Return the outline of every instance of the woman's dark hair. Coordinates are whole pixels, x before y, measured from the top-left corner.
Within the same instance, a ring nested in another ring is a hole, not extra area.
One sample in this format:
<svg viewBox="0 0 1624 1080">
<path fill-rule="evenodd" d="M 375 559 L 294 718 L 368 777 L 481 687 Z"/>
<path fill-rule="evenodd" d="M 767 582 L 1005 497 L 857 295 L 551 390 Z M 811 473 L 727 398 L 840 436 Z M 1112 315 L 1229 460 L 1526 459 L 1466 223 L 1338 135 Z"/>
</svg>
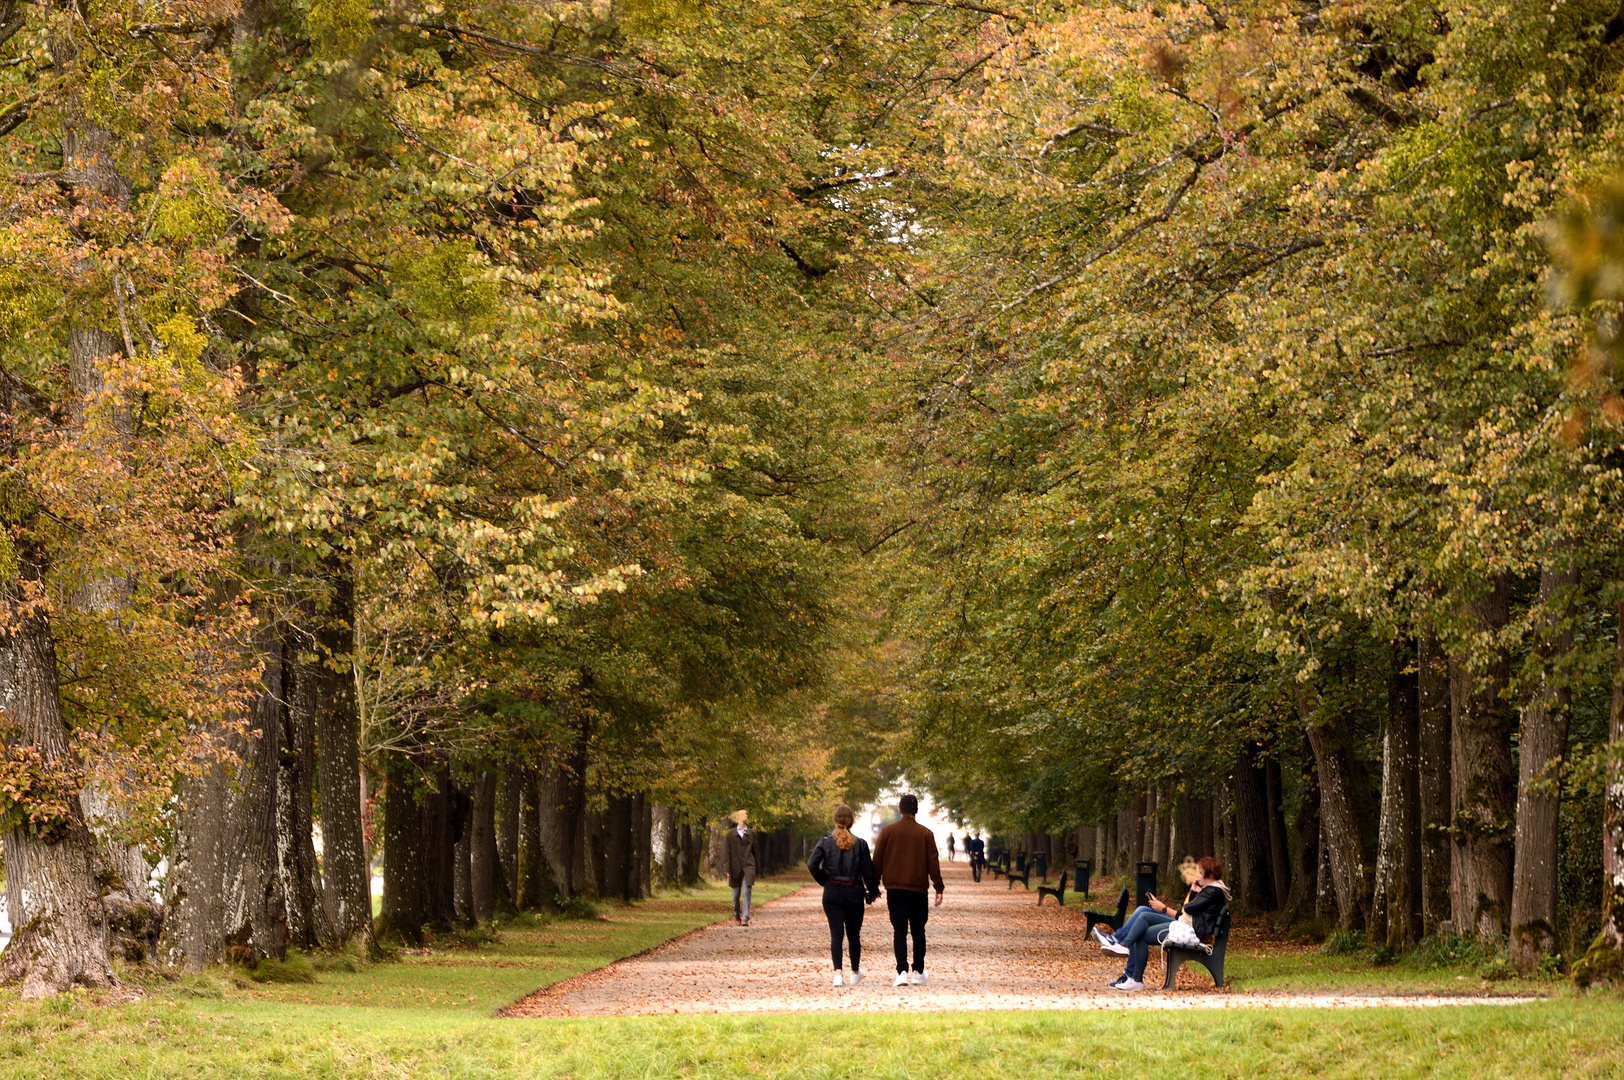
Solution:
<svg viewBox="0 0 1624 1080">
<path fill-rule="evenodd" d="M 902 795 L 898 803 L 900 813 L 910 815 L 916 815 L 918 812 L 918 801 L 916 796 L 910 793 Z"/>
<path fill-rule="evenodd" d="M 1203 878 L 1211 881 L 1222 880 L 1223 874 L 1223 866 L 1219 860 L 1211 856 L 1206 856 L 1199 859 L 1197 864 Z"/>
</svg>

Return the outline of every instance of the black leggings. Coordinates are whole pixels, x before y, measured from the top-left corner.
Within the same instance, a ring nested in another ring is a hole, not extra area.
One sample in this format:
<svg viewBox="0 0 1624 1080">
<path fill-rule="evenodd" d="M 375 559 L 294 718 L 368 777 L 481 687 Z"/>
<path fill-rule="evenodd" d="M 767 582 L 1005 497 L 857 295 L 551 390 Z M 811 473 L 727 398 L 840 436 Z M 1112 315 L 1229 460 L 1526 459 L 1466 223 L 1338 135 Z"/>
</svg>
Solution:
<svg viewBox="0 0 1624 1080">
<path fill-rule="evenodd" d="M 823 905 L 830 929 L 832 965 L 838 972 L 842 967 L 842 938 L 846 938 L 852 970 L 859 972 L 861 956 L 861 931 L 864 915 L 864 900 L 860 889 L 837 886 L 825 886 Z"/>
</svg>

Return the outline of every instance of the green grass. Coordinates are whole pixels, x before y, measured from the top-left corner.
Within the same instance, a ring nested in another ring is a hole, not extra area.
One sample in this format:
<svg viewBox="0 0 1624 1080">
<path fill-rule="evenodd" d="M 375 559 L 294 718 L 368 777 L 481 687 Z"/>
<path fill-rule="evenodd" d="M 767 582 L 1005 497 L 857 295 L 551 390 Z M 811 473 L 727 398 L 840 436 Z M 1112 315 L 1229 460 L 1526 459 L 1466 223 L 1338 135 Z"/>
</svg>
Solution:
<svg viewBox="0 0 1624 1080">
<path fill-rule="evenodd" d="M 146 1000 L 112 1006 L 81 993 L 37 1004 L 0 996 L 0 1078 L 145 1078 L 494 1078 L 723 1077 L 1104 1077 L 1143 1080 L 1180 1070 L 1206 1078 L 1278 1076 L 1375 1077 L 1624 1077 L 1624 1001 L 1615 995 L 1578 998 L 1569 991 L 1531 1006 L 1406 1010 L 939 1014 L 904 1016 L 677 1017 L 576 1020 L 503 1020 L 493 1012 L 531 990 L 636 952 L 727 915 L 727 891 L 714 888 L 633 905 L 604 905 L 602 920 L 523 920 L 501 927 L 499 940 L 473 948 L 453 942 L 390 963 L 357 965 L 317 957 L 314 983 L 256 983 L 239 971 L 155 983 Z M 1250 988 L 1343 988 L 1364 978 L 1407 979 L 1409 988 L 1456 986 L 1457 972 L 1371 968 L 1355 959 L 1302 951 L 1280 956 L 1234 956 L 1230 963 Z M 1496 992 L 1544 992 L 1557 985 L 1516 982 L 1494 985 Z M 760 900 L 782 895 L 799 882 L 758 883 Z"/>
</svg>

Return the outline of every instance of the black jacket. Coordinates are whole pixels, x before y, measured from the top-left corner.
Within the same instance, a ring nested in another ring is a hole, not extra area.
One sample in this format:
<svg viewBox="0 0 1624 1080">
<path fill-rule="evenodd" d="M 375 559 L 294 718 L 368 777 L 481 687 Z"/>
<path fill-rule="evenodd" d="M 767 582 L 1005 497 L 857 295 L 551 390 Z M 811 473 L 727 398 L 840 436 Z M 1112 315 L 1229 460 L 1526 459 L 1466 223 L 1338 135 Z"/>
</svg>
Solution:
<svg viewBox="0 0 1624 1080">
<path fill-rule="evenodd" d="M 1220 882 L 1214 882 L 1198 891 L 1183 906 L 1182 913 L 1191 917 L 1195 934 L 1203 941 L 1209 940 L 1216 931 L 1219 918 L 1227 906 L 1230 891 Z"/>
<path fill-rule="evenodd" d="M 867 900 L 872 901 L 879 895 L 878 884 L 868 843 L 859 837 L 854 837 L 854 845 L 846 851 L 839 850 L 832 833 L 821 837 L 807 860 L 808 869 L 819 885 L 827 885 L 835 881 L 850 882 L 861 887 Z"/>
</svg>

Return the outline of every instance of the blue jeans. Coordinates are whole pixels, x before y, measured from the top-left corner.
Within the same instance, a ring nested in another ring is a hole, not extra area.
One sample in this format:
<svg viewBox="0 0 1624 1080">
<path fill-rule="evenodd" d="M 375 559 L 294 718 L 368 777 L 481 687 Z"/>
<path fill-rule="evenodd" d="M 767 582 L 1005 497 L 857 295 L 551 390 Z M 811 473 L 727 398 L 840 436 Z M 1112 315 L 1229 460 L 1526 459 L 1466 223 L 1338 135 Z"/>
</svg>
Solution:
<svg viewBox="0 0 1624 1080">
<path fill-rule="evenodd" d="M 1159 942 L 1166 935 L 1158 932 L 1173 921 L 1173 917 L 1152 911 L 1147 908 L 1140 908 L 1117 937 L 1119 943 L 1130 948 L 1126 974 L 1130 978 L 1141 982 L 1148 959 L 1148 952 L 1151 945 Z"/>
<path fill-rule="evenodd" d="M 1136 908 L 1127 918 L 1121 927 L 1114 931 L 1113 935 L 1119 942 L 1123 942 L 1123 936 L 1134 923 L 1137 918 L 1144 914 L 1156 914 L 1150 907 L 1142 905 Z"/>
</svg>

